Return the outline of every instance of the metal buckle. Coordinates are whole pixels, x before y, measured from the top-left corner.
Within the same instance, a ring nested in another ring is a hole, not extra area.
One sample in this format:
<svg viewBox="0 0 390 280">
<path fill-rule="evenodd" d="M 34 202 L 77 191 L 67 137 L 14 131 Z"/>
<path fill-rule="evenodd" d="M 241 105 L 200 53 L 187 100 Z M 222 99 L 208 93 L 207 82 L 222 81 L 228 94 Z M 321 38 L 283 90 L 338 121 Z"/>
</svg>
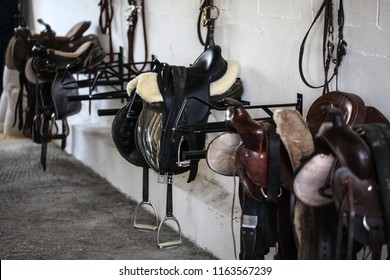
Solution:
<svg viewBox="0 0 390 280">
<path fill-rule="evenodd" d="M 156 209 L 153 204 L 149 201 L 140 201 L 135 210 L 134 223 L 134 228 L 142 230 L 150 231 L 154 231 L 157 230 L 158 226 L 158 217 Z M 155 223 L 153 224 L 137 223 L 137 214 L 139 209 L 142 209 L 139 207 L 143 206 L 143 205 L 151 207 L 153 211 L 155 220 Z"/>
<path fill-rule="evenodd" d="M 158 174 L 158 183 L 165 184 L 172 184 L 173 182 L 173 176 L 170 174 Z"/>
<path fill-rule="evenodd" d="M 242 227 L 249 228 L 253 228 L 253 229 L 257 227 L 258 218 L 257 216 L 249 215 L 243 215 L 242 218 Z"/>
<path fill-rule="evenodd" d="M 181 230 L 180 225 L 177 219 L 173 216 L 165 216 L 165 217 L 161 222 L 158 228 L 157 237 L 157 244 L 158 248 L 162 249 L 163 248 L 171 247 L 180 245 L 182 242 L 181 234 Z M 170 241 L 161 242 L 160 240 L 160 236 L 162 225 L 169 221 L 174 221 L 177 225 L 178 229 L 179 239 Z"/>
</svg>

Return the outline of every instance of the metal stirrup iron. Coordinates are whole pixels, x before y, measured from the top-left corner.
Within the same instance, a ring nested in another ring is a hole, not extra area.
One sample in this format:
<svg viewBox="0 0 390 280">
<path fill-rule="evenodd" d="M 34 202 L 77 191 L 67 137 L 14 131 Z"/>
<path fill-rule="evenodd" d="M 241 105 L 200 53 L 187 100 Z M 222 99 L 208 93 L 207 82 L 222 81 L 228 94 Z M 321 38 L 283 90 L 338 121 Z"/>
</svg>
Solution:
<svg viewBox="0 0 390 280">
<path fill-rule="evenodd" d="M 180 225 L 178 221 L 174 215 L 173 217 L 172 196 L 172 174 L 168 174 L 167 193 L 166 214 L 164 218 L 160 223 L 157 234 L 157 245 L 159 249 L 170 247 L 181 245 L 182 241 L 181 234 L 181 230 Z M 162 242 L 160 240 L 161 230 L 163 225 L 167 223 L 169 221 L 173 221 L 176 223 L 178 231 L 179 238 L 175 240 Z"/>
<path fill-rule="evenodd" d="M 139 202 L 135 210 L 134 221 L 134 228 L 141 230 L 149 231 L 153 231 L 157 230 L 158 226 L 158 218 L 157 211 L 155 207 L 151 201 L 149 199 L 149 168 L 147 167 L 143 167 L 143 200 Z M 148 206 L 153 209 L 154 219 L 154 223 L 147 224 L 145 223 L 138 223 L 137 220 L 137 216 L 142 206 Z"/>
</svg>

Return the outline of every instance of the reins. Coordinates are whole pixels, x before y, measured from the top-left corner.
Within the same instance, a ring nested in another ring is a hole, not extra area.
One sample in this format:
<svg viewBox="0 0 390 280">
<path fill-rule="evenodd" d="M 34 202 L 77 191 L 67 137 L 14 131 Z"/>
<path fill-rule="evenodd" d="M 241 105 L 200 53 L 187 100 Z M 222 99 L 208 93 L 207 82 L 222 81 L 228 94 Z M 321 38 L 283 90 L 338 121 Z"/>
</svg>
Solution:
<svg viewBox="0 0 390 280">
<path fill-rule="evenodd" d="M 128 56 L 129 70 L 133 71 L 137 74 L 141 73 L 145 68 L 147 64 L 147 57 L 148 55 L 147 48 L 148 50 L 147 43 L 146 27 L 145 20 L 145 1 L 139 0 L 128 0 L 129 6 L 125 14 L 126 19 L 128 22 L 128 29 L 127 33 L 128 41 Z M 144 44 L 144 60 L 140 69 L 137 68 L 134 59 L 134 52 L 135 32 L 138 20 L 138 13 L 141 12 L 142 18 L 142 24 Z"/>
<path fill-rule="evenodd" d="M 344 13 L 343 0 L 340 0 L 338 14 L 338 40 L 335 52 L 333 17 L 333 4 L 332 0 L 324 0 L 307 32 L 304 37 L 300 47 L 299 58 L 299 72 L 302 80 L 306 86 L 314 89 L 323 88 L 323 94 L 329 91 L 329 84 L 336 76 L 336 88 L 338 88 L 338 69 L 346 52 L 347 44 L 343 37 L 344 19 Z M 304 74 L 303 67 L 303 58 L 307 39 L 314 25 L 322 14 L 324 12 L 324 20 L 322 50 L 322 54 L 324 70 L 324 82 L 320 85 L 314 85 L 307 80 Z M 332 74 L 329 78 L 329 71 L 331 62 L 335 65 Z"/>
</svg>

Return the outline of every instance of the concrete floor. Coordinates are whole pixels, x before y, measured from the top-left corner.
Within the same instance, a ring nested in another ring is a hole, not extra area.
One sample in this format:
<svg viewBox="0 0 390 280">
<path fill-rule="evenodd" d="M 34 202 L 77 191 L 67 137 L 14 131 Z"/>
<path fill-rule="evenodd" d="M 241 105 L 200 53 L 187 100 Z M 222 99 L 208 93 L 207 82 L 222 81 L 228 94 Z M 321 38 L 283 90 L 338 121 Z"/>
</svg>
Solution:
<svg viewBox="0 0 390 280">
<path fill-rule="evenodd" d="M 107 259 L 140 260 L 167 260 L 171 259 L 188 260 L 192 259 L 201 260 L 217 259 L 211 254 L 201 249 L 184 238 L 181 246 L 164 249 L 157 249 L 156 232 L 144 232 L 133 228 L 134 211 L 137 204 L 111 186 L 107 181 L 53 144 L 48 145 L 47 170 L 43 171 L 39 158 L 41 145 L 33 143 L 31 139 L 10 137 L 0 134 L 0 259 L 40 259 L 47 260 L 51 259 L 90 260 Z M 177 239 L 177 234 L 166 226 L 162 238 L 168 240 Z M 148 213 L 139 219 L 151 218 Z"/>
</svg>

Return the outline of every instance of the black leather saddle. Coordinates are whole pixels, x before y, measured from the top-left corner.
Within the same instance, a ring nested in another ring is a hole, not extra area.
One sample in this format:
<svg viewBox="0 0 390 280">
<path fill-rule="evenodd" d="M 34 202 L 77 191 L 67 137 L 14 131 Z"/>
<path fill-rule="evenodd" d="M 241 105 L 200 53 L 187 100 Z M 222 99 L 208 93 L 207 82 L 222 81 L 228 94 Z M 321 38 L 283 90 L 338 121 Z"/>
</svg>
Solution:
<svg viewBox="0 0 390 280">
<path fill-rule="evenodd" d="M 223 59 L 221 48 L 216 45 L 205 50 L 190 67 L 168 65 L 155 60 L 155 66 L 152 72 L 141 74 L 128 83 L 128 92 L 132 100 L 142 97 L 142 110 L 137 117 L 133 114 L 132 119 L 124 118 L 124 114 L 117 114 L 113 121 L 116 128 L 120 122 L 136 122 L 136 129 L 127 133 L 112 127 L 113 138 L 120 153 L 130 155 L 134 149 L 138 149 L 150 167 L 160 174 L 178 174 L 191 170 L 188 182 L 194 180 L 196 176 L 198 159 L 186 161 L 182 155 L 184 151 L 204 149 L 206 134 L 192 133 L 191 128 L 185 131 L 177 131 L 176 126 L 184 124 L 189 125 L 207 122 L 210 111 L 210 105 L 221 101 L 226 97 L 240 99 L 243 92 L 242 84 L 238 77 L 238 65 L 233 61 Z M 136 139 L 136 146 L 122 145 L 118 139 L 128 138 L 128 137 Z M 143 166 L 142 160 L 129 160 L 137 165 Z M 133 125 L 127 125 L 130 130 Z M 128 113 L 133 109 L 128 108 Z"/>
</svg>

